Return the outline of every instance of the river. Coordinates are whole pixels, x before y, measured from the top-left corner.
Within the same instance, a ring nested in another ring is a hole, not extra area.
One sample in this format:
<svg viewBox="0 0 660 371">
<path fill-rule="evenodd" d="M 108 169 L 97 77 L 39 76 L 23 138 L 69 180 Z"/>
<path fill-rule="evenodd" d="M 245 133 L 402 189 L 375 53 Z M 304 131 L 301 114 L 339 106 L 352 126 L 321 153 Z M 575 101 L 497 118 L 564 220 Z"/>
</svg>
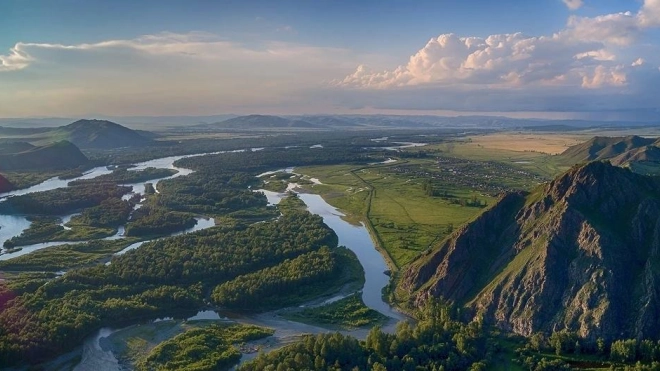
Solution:
<svg viewBox="0 0 660 371">
<path fill-rule="evenodd" d="M 406 318 L 390 307 L 382 298 L 382 290 L 389 282 L 389 277 L 385 272 L 388 268 L 383 257 L 376 249 L 368 230 L 362 225 L 352 225 L 341 218 L 345 215 L 329 204 L 320 196 L 315 194 L 299 193 L 298 195 L 305 204 L 310 212 L 321 216 L 326 224 L 338 235 L 340 245 L 345 246 L 354 252 L 364 269 L 365 273 L 365 283 L 362 289 L 362 297 L 366 306 L 383 314 L 391 319 L 383 328 L 386 332 L 392 332 L 397 322 Z M 202 311 L 187 320 L 221 320 L 226 318 L 239 323 L 269 327 L 275 330 L 274 336 L 280 344 L 290 342 L 292 338 L 302 334 L 314 334 L 334 332 L 334 330 L 288 320 L 271 313 L 266 313 L 250 315 L 231 313 L 224 313 L 220 315 L 212 311 Z M 109 347 L 103 347 L 103 339 L 123 329 L 116 329 L 104 328 L 86 341 L 83 347 L 83 357 L 81 362 L 74 370 L 85 370 L 100 369 L 114 371 L 119 371 L 123 368 L 117 361 Z M 264 190 L 255 190 L 265 194 L 270 205 L 277 205 L 287 194 Z M 341 331 L 342 333 L 364 339 L 370 329 L 361 328 L 349 331 Z M 252 358 L 255 354 L 247 354 L 240 361 L 245 361 Z M 296 185 L 291 183 L 287 191 L 295 191 Z M 277 171 L 293 172 L 292 168 Z"/>
<path fill-rule="evenodd" d="M 330 205 L 320 195 L 300 193 L 299 197 L 307 206 L 310 212 L 321 216 L 326 224 L 335 231 L 339 239 L 339 244 L 347 247 L 355 253 L 365 272 L 365 284 L 361 291 L 364 303 L 370 308 L 383 314 L 391 319 L 386 326 L 387 330 L 392 331 L 395 323 L 405 318 L 382 300 L 382 290 L 389 282 L 389 276 L 385 273 L 388 268 L 383 257 L 376 249 L 367 229 L 362 225 L 352 225 L 341 218 L 345 215 Z M 101 346 L 103 340 L 118 330 L 103 328 L 86 340 L 82 348 L 82 360 L 74 370 L 121 370 L 122 368 L 110 350 Z M 231 316 L 230 319 L 240 323 L 247 323 L 267 326 L 275 329 L 275 337 L 283 339 L 303 333 L 319 333 L 332 331 L 325 328 L 293 322 L 270 314 L 243 316 Z M 78 178 L 65 181 L 50 179 L 38 185 L 29 188 L 0 195 L 5 197 L 66 187 L 70 181 L 80 179 L 89 179 L 112 172 L 105 167 L 95 168 Z M 211 152 L 197 155 L 175 156 L 152 160 L 136 164 L 131 170 L 141 170 L 150 167 L 176 169 L 177 173 L 169 177 L 151 180 L 155 188 L 160 180 L 191 174 L 192 170 L 175 167 L 174 162 L 180 158 L 207 155 Z M 0 215 L 0 245 L 9 238 L 19 235 L 31 224 L 22 216 Z M 52 242 L 27 246 L 15 253 L 0 255 L 0 260 L 4 260 L 44 248 L 70 242 Z M 211 227 L 216 223 L 213 219 L 198 218 L 198 224 L 192 229 L 176 233 L 184 233 Z M 276 204 L 287 194 L 260 190 L 264 192 L 270 204 Z M 363 339 L 367 335 L 368 329 L 360 329 L 353 331 L 343 332 Z M 131 184 L 133 193 L 143 194 L 144 190 L 143 183 Z M 147 241 L 131 245 L 117 254 L 137 248 Z M 117 235 L 109 238 L 121 238 L 121 229 Z M 291 184 L 288 190 L 295 190 L 295 185 Z M 209 313 L 204 313 L 204 318 L 209 318 Z M 293 172 L 292 167 L 284 171 Z M 320 183 L 315 179 L 314 183 Z"/>
<path fill-rule="evenodd" d="M 145 183 L 152 183 L 157 191 L 157 184 L 163 180 L 191 174 L 193 170 L 173 166 L 178 159 L 221 153 L 218 152 L 188 155 L 173 156 L 151 160 L 135 164 L 128 171 L 134 171 L 143 170 L 150 167 L 177 170 L 176 174 L 143 182 L 124 185 L 132 188 L 131 192 L 123 197 L 127 199 L 136 194 L 144 195 L 145 189 Z M 62 180 L 58 178 L 52 178 L 28 188 L 0 194 L 0 203 L 10 197 L 68 187 L 68 183 L 77 180 L 92 179 L 102 175 L 108 174 L 113 171 L 104 166 L 91 169 L 79 177 L 67 180 Z M 16 215 L 0 215 L 0 247 L 8 240 L 20 234 L 32 224 L 24 216 Z M 20 250 L 0 255 L 0 260 L 5 260 L 45 248 L 72 243 L 80 243 L 80 241 L 59 241 L 20 246 Z M 66 224 L 77 213 L 61 216 L 62 224 Z M 122 233 L 108 239 L 114 239 L 122 237 Z M 137 203 L 136 209 L 140 207 L 142 203 Z M 119 232 L 124 231 L 121 226 Z"/>
</svg>

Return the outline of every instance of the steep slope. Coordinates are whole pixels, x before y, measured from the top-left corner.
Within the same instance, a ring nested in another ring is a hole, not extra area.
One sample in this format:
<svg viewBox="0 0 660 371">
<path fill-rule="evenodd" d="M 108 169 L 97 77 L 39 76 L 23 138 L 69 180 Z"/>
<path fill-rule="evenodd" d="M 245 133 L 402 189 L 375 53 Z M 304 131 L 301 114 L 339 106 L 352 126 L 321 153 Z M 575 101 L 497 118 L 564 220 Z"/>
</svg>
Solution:
<svg viewBox="0 0 660 371">
<path fill-rule="evenodd" d="M 3 193 L 8 192 L 13 190 L 14 188 L 13 184 L 6 179 L 1 173 L 0 176 L 0 193 Z"/>
<path fill-rule="evenodd" d="M 614 165 L 619 166 L 623 166 L 628 164 L 632 162 L 660 162 L 660 149 L 654 145 L 645 146 L 627 151 L 622 154 L 611 159 L 610 162 Z"/>
<path fill-rule="evenodd" d="M 44 146 L 35 147 L 28 150 L 16 153 L 4 154 L 0 154 L 0 170 L 6 171 L 27 170 L 59 170 L 75 168 L 87 164 L 88 160 L 75 145 L 67 141 L 61 141 Z"/>
<path fill-rule="evenodd" d="M 559 156 L 560 160 L 567 164 L 571 164 L 582 163 L 590 161 L 609 159 L 623 154 L 628 151 L 651 145 L 655 142 L 656 139 L 639 137 L 640 136 L 629 136 L 625 137 L 595 137 L 587 141 L 568 148 Z"/>
<path fill-rule="evenodd" d="M 109 149 L 127 147 L 134 147 L 148 145 L 151 143 L 151 139 L 146 138 L 135 131 L 115 123 L 103 120 L 79 120 L 71 124 L 56 129 L 53 133 L 54 136 L 71 142 L 80 148 L 85 149 Z"/>
<path fill-rule="evenodd" d="M 404 272 L 399 289 L 407 293 L 418 303 L 431 296 L 441 297 L 465 306 L 497 326 L 524 335 L 539 331 L 569 329 L 589 338 L 656 337 L 660 328 L 660 318 L 656 315 L 660 309 L 660 181 L 602 162 L 595 162 L 572 169 L 549 184 L 524 198 L 518 194 L 508 195 L 473 222 L 460 229 L 430 254 L 420 259 Z"/>
<path fill-rule="evenodd" d="M 208 126 L 218 128 L 247 129 L 262 128 L 314 128 L 318 126 L 303 120 L 283 118 L 278 116 L 262 115 L 248 115 L 246 116 L 241 116 L 233 118 L 217 123 L 209 125 Z"/>
<path fill-rule="evenodd" d="M 30 144 L 30 143 L 18 141 L 19 142 L 10 142 L 0 143 L 0 154 L 9 154 L 27 151 L 36 147 Z"/>
</svg>

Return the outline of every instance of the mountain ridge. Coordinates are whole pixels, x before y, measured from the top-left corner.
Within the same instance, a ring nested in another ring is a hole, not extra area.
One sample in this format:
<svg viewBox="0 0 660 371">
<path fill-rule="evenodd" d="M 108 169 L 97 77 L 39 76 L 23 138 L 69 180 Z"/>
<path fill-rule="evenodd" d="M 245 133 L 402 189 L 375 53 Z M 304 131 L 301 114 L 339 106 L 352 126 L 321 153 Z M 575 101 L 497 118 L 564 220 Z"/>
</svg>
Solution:
<svg viewBox="0 0 660 371">
<path fill-rule="evenodd" d="M 428 254 L 412 264 L 402 275 L 399 290 L 417 305 L 431 297 L 442 297 L 465 307 L 474 315 L 482 316 L 486 321 L 503 329 L 527 336 L 539 331 L 548 333 L 564 329 L 574 331 L 586 338 L 657 337 L 660 321 L 655 315 L 660 308 L 660 238 L 660 181 L 603 162 L 594 162 L 575 167 L 546 185 L 527 195 L 519 193 L 507 195 L 479 217 L 458 230 Z"/>
</svg>

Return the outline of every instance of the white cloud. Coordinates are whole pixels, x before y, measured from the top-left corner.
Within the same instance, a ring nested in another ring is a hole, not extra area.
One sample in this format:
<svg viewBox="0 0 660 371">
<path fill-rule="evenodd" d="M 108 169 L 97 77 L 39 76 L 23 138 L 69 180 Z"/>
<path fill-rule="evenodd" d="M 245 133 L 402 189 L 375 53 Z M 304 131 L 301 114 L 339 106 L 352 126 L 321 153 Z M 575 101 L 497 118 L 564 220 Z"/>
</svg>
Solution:
<svg viewBox="0 0 660 371">
<path fill-rule="evenodd" d="M 51 115 L 83 114 L 93 112 L 112 114 L 183 114 L 187 112 L 244 112 L 246 106 L 263 106 L 292 105 L 308 89 L 321 89 L 325 82 L 349 73 L 358 61 L 370 57 L 357 55 L 349 50 L 275 41 L 262 41 L 249 44 L 238 43 L 207 33 L 194 32 L 186 34 L 165 33 L 126 39 L 76 44 L 38 43 L 18 43 L 0 58 L 0 116 L 19 116 L 28 114 Z"/>
<path fill-rule="evenodd" d="M 27 67 L 32 60 L 32 59 L 23 49 L 24 45 L 18 42 L 15 47 L 10 50 L 8 55 L 0 55 L 0 72 L 6 71 L 10 71 L 19 70 Z"/>
<path fill-rule="evenodd" d="M 581 41 L 590 41 L 608 43 L 616 45 L 630 45 L 638 38 L 641 32 L 638 18 L 630 12 L 623 12 L 619 13 L 597 16 L 592 18 L 586 17 L 570 16 L 567 27 L 562 33 L 573 39 Z"/>
<path fill-rule="evenodd" d="M 486 38 L 472 37 L 459 37 L 453 34 L 444 34 L 431 40 L 421 49 L 409 59 L 408 63 L 391 70 L 381 71 L 371 71 L 367 66 L 361 66 L 352 74 L 336 83 L 340 86 L 348 86 L 366 88 L 385 88 L 401 86 L 415 86 L 427 84 L 500 86 L 517 87 L 528 85 L 554 84 L 561 82 L 580 84 L 584 75 L 593 72 L 596 66 L 595 61 L 606 63 L 616 58 L 613 54 L 603 49 L 603 44 L 587 41 L 578 41 L 567 33 L 559 33 L 551 36 L 529 37 L 518 33 L 493 35 Z"/>
<path fill-rule="evenodd" d="M 660 0 L 645 0 L 641 10 L 638 15 L 640 20 L 640 24 L 645 27 L 649 27 L 660 26 Z"/>
<path fill-rule="evenodd" d="M 643 58 L 639 58 L 635 60 L 631 65 L 633 67 L 641 66 L 645 64 L 645 60 Z"/>
<path fill-rule="evenodd" d="M 115 57 L 121 56 L 135 58 L 136 56 L 175 57 L 201 61 L 225 61 L 248 60 L 254 62 L 291 62 L 299 65 L 312 63 L 327 64 L 337 60 L 333 55 L 341 57 L 348 53 L 346 49 L 317 47 L 279 42 L 267 42 L 251 47 L 226 40 L 212 34 L 201 32 L 193 32 L 185 34 L 180 34 L 164 32 L 159 34 L 142 36 L 134 39 L 120 40 L 110 40 L 90 44 L 86 43 L 72 45 L 37 43 L 17 43 L 7 56 L 0 55 L 0 60 L 4 68 L 0 70 L 9 71 L 27 68 L 31 64 L 52 62 L 63 55 L 77 53 L 89 56 L 104 54 Z M 305 57 L 305 61 L 287 60 L 295 57 L 300 58 Z M 328 63 L 323 63 L 323 59 L 328 59 Z"/>
<path fill-rule="evenodd" d="M 576 10 L 582 7 L 583 5 L 583 0 L 562 0 L 567 7 L 571 10 Z"/>
<path fill-rule="evenodd" d="M 660 74 L 657 68 L 648 64 L 646 60 L 658 60 L 660 49 L 657 43 L 642 43 L 647 37 L 651 27 L 660 26 L 660 0 L 647 0 L 638 12 L 629 11 L 592 17 L 570 16 L 564 28 L 552 35 L 530 36 L 519 33 L 490 35 L 486 37 L 462 37 L 452 34 L 443 34 L 430 40 L 404 63 L 389 69 L 374 70 L 363 64 L 342 79 L 334 81 L 334 87 L 351 92 L 350 102 L 357 106 L 361 101 L 364 106 L 397 109 L 480 111 L 573 111 L 608 112 L 619 109 L 629 110 L 633 114 L 660 109 L 656 98 L 660 93 Z"/>
<path fill-rule="evenodd" d="M 562 85 L 594 89 L 608 86 L 621 87 L 627 84 L 626 73 L 629 66 L 624 67 L 617 61 L 618 55 L 626 48 L 635 45 L 642 36 L 656 13 L 660 24 L 660 0 L 647 0 L 637 14 L 628 11 L 592 17 L 570 16 L 564 29 L 550 36 L 527 36 L 520 33 L 491 35 L 487 37 L 462 37 L 452 34 L 444 34 L 432 39 L 404 64 L 388 70 L 374 71 L 363 65 L 340 81 L 335 81 L 337 86 L 374 89 L 429 85 L 443 86 L 458 85 L 519 88 L 526 86 Z M 582 5 L 582 1 L 566 1 L 567 6 L 576 8 Z"/>
</svg>

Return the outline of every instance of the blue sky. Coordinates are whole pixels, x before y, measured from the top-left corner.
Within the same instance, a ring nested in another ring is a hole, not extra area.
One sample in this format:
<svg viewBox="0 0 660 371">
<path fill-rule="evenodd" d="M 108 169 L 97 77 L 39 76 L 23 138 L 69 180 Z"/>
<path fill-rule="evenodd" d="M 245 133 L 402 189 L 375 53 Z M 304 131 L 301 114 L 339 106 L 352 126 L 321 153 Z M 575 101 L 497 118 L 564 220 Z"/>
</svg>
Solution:
<svg viewBox="0 0 660 371">
<path fill-rule="evenodd" d="M 198 115 L 224 113 L 501 113 L 526 112 L 533 116 L 589 117 L 607 111 L 652 111 L 660 108 L 660 99 L 656 98 L 660 81 L 660 0 L 633 1 L 609 0 L 408 1 L 366 0 L 189 1 L 1 0 L 0 5 L 0 117 L 34 116 L 135 115 Z"/>
</svg>

